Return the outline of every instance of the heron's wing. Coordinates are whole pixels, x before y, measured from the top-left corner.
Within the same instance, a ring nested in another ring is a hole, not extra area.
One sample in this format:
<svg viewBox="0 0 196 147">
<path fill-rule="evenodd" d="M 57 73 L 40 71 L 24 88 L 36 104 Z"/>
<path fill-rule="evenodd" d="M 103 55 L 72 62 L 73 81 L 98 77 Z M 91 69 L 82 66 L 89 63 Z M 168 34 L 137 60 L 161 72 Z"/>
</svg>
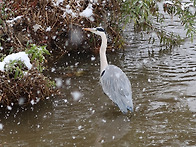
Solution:
<svg viewBox="0 0 196 147">
<path fill-rule="evenodd" d="M 121 111 L 126 113 L 127 111 L 127 109 L 133 109 L 132 97 L 131 86 L 129 79 L 127 77 L 123 71 L 119 68 L 115 66 L 111 65 L 109 65 L 105 70 L 101 77 L 101 82 L 103 90 L 108 96 L 112 101 L 118 105 Z"/>
</svg>

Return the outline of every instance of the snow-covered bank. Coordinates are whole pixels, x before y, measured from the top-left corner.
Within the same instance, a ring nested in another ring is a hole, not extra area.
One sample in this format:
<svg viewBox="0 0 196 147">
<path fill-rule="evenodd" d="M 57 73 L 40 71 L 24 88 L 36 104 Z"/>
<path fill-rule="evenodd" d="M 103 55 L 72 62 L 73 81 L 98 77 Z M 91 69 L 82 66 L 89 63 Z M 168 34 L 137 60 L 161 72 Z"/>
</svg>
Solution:
<svg viewBox="0 0 196 147">
<path fill-rule="evenodd" d="M 28 54 L 27 54 L 24 52 L 20 52 L 16 53 L 13 53 L 5 57 L 3 61 L 1 62 L 0 63 L 0 71 L 3 71 L 4 73 L 5 69 L 5 65 L 8 64 L 13 61 L 16 60 L 16 61 L 19 60 L 24 63 L 24 64 L 28 69 L 29 71 L 32 67 L 32 64 L 30 62 L 30 58 L 29 60 Z"/>
</svg>

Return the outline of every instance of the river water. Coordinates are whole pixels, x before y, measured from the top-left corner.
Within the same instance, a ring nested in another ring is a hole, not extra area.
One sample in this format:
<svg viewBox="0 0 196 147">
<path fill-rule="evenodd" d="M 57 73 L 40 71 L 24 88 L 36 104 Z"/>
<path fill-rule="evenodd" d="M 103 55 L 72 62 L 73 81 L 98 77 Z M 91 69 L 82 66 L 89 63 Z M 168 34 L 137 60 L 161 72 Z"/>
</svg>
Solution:
<svg viewBox="0 0 196 147">
<path fill-rule="evenodd" d="M 47 74 L 55 80 L 63 96 L 52 97 L 32 107 L 26 108 L 14 108 L 10 111 L 0 112 L 0 146 L 64 146 L 68 147 L 77 146 L 88 146 L 103 147 L 112 146 L 116 147 L 145 146 L 170 146 L 174 147 L 183 146 L 196 146 L 196 47 L 196 42 L 192 43 L 188 41 L 170 50 L 164 50 L 157 44 L 152 45 L 148 43 L 148 36 L 147 34 L 142 37 L 139 33 L 134 33 L 132 25 L 125 33 L 128 37 L 127 38 L 129 45 L 122 51 L 107 54 L 109 63 L 119 66 L 128 76 L 132 84 L 133 99 L 135 111 L 126 115 L 122 114 L 119 110 L 103 92 L 99 82 L 99 56 L 90 54 L 70 55 L 63 57 L 50 67 L 50 71 Z M 179 26 L 175 26 L 175 20 L 167 29 L 179 32 Z"/>
</svg>

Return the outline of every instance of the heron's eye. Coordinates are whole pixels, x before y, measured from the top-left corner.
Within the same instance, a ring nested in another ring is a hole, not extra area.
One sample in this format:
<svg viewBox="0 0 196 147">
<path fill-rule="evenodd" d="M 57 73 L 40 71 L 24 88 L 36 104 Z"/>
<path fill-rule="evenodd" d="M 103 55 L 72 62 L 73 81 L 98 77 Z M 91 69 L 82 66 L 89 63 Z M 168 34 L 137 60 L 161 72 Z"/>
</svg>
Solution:
<svg viewBox="0 0 196 147">
<path fill-rule="evenodd" d="M 100 27 L 99 27 L 95 29 L 97 29 L 97 31 L 104 32 L 106 31 L 102 28 Z"/>
</svg>

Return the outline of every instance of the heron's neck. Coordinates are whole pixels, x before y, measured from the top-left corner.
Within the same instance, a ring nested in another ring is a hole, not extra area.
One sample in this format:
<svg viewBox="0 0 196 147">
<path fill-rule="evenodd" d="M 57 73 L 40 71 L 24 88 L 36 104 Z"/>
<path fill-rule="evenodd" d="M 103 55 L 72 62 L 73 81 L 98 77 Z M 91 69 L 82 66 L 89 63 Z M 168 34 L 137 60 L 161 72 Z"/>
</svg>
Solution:
<svg viewBox="0 0 196 147">
<path fill-rule="evenodd" d="M 108 64 L 106 56 L 107 41 L 106 35 L 104 33 L 102 36 L 101 34 L 102 41 L 100 49 L 100 69 L 101 67 L 100 71 L 102 74 L 102 72 L 106 67 L 107 65 L 108 67 Z"/>
</svg>

